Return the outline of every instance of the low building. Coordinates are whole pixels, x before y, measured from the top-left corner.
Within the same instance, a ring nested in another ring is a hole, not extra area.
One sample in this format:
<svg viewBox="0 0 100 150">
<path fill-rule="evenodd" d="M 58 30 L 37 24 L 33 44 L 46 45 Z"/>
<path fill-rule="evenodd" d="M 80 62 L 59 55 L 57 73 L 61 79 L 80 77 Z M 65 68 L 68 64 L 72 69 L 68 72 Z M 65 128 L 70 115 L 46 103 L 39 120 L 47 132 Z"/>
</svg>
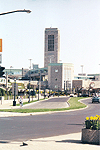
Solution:
<svg viewBox="0 0 100 150">
<path fill-rule="evenodd" d="M 71 63 L 50 63 L 48 66 L 48 84 L 49 88 L 53 90 L 53 91 L 57 91 L 60 90 L 60 91 L 64 90 L 64 91 L 69 89 L 70 91 L 72 88 L 72 81 L 74 78 L 74 65 Z"/>
<path fill-rule="evenodd" d="M 72 82 L 72 88 L 74 92 L 76 92 L 81 89 L 81 91 L 87 91 L 85 90 L 95 92 L 100 92 L 100 74 L 89 74 L 86 76 L 87 75 L 83 76 L 81 75 L 75 76 L 73 81 Z"/>
<path fill-rule="evenodd" d="M 25 75 L 28 71 L 30 69 L 23 69 L 25 68 L 20 69 L 16 69 L 10 68 L 11 69 L 6 69 L 4 70 L 5 74 L 7 74 L 9 78 L 15 79 L 13 78 L 19 79 L 23 77 L 24 75 L 25 77 Z"/>
<path fill-rule="evenodd" d="M 88 79 L 87 80 L 85 79 L 79 79 L 77 80 L 73 80 L 72 83 L 72 90 L 73 88 L 76 92 L 78 88 L 79 89 L 83 89 L 81 88 L 88 89 L 89 89 L 90 85 L 92 81 Z"/>
<path fill-rule="evenodd" d="M 100 81 L 100 74 L 88 74 L 86 75 L 92 79 L 92 80 L 99 81 Z M 94 78 L 91 78 L 92 76 Z"/>
</svg>

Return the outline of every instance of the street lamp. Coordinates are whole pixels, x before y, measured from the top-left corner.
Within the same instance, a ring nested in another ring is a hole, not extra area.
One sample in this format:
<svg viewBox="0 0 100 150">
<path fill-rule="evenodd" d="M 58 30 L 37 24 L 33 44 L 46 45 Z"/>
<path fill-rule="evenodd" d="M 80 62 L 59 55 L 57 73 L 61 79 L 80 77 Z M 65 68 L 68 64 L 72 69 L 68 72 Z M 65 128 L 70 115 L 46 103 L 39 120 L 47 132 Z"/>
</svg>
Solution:
<svg viewBox="0 0 100 150">
<path fill-rule="evenodd" d="M 84 65 L 81 65 L 82 69 L 82 76 L 83 74 L 83 69 Z"/>
<path fill-rule="evenodd" d="M 49 98 L 50 96 L 50 84 L 49 86 Z"/>
<path fill-rule="evenodd" d="M 30 67 L 29 72 L 29 101 L 27 102 L 30 102 L 30 87 L 31 75 L 31 60 L 33 59 L 29 59 L 30 61 L 30 65 L 29 69 Z"/>
<path fill-rule="evenodd" d="M 59 85 L 58 87 L 58 98 L 59 96 Z"/>
<path fill-rule="evenodd" d="M 12 68 L 14 67 L 10 66 L 10 76 L 12 73 L 11 68 Z"/>
<path fill-rule="evenodd" d="M 17 10 L 4 13 L 0 13 L 0 15 L 4 15 L 12 13 L 21 12 L 31 13 L 31 11 L 29 10 L 24 10 L 26 9 L 22 10 Z"/>
<path fill-rule="evenodd" d="M 14 79 L 14 97 L 13 106 L 16 106 L 15 95 L 16 97 L 16 79 Z"/>
<path fill-rule="evenodd" d="M 7 94 L 8 90 L 8 74 L 6 70 L 6 89 L 7 99 L 8 101 L 8 92 Z"/>
<path fill-rule="evenodd" d="M 39 100 L 39 82 L 38 84 L 38 102 Z"/>
<path fill-rule="evenodd" d="M 64 95 L 65 93 L 65 79 L 64 81 Z"/>
</svg>

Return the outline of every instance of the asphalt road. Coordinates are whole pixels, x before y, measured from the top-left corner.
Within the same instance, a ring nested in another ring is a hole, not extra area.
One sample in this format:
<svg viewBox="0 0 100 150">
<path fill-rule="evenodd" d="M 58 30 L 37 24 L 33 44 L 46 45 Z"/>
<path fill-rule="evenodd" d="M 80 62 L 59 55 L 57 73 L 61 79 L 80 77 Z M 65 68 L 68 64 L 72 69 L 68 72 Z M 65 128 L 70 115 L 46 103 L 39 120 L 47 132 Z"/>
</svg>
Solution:
<svg viewBox="0 0 100 150">
<path fill-rule="evenodd" d="M 67 102 L 69 98 L 70 97 L 61 97 L 57 98 L 51 98 L 48 100 L 40 101 L 32 104 L 28 106 L 24 106 L 23 108 L 28 109 L 38 109 L 43 108 L 41 109 L 46 108 L 51 108 L 49 109 L 56 108 L 67 108 L 68 107 L 68 103 Z"/>
<path fill-rule="evenodd" d="M 61 135 L 65 134 L 74 133 L 80 132 L 83 127 L 83 124 L 85 120 L 85 117 L 88 116 L 99 114 L 100 114 L 100 103 L 91 103 L 91 99 L 87 99 L 83 101 L 89 106 L 87 109 L 75 111 L 63 112 L 59 112 L 47 114 L 30 116 L 18 117 L 12 117 L 0 118 L 0 141 L 3 142 L 1 141 L 5 142 L 10 140 L 11 141 L 21 141 L 26 140 L 33 139 L 41 137 L 47 137 Z"/>
</svg>

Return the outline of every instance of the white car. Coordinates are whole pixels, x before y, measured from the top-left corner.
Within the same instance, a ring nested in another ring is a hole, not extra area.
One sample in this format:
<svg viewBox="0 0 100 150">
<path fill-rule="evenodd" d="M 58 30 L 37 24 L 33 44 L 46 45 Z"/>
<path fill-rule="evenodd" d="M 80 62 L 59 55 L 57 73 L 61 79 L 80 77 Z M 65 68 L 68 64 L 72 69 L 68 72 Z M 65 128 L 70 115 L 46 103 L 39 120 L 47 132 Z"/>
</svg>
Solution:
<svg viewBox="0 0 100 150">
<path fill-rule="evenodd" d="M 70 97 L 77 97 L 77 95 L 71 94 L 70 93 Z"/>
</svg>

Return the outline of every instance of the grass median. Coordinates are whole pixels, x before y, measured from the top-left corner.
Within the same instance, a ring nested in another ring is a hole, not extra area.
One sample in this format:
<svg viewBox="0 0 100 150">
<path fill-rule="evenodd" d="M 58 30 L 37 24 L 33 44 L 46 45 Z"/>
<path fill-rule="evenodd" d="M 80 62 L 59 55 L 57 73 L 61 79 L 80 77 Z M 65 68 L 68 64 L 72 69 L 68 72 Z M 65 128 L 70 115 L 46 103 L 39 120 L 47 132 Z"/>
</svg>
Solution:
<svg viewBox="0 0 100 150">
<path fill-rule="evenodd" d="M 14 112 L 23 113 L 27 113 L 42 112 L 57 111 L 62 111 L 76 109 L 85 108 L 87 105 L 84 104 L 79 101 L 81 99 L 83 99 L 83 97 L 74 97 L 70 98 L 68 102 L 70 106 L 66 108 L 62 108 L 52 109 L 22 109 L 24 108 L 18 109 L 0 109 L 1 112 Z"/>
</svg>

